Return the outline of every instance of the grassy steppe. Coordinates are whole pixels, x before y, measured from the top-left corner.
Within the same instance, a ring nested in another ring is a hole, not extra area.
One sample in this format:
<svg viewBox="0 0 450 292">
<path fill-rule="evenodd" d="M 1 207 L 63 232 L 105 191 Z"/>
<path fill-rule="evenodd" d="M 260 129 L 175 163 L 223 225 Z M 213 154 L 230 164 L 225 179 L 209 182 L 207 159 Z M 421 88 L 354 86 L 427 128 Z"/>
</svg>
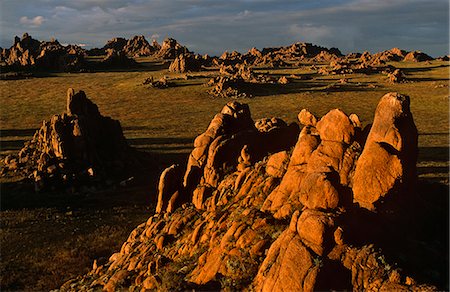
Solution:
<svg viewBox="0 0 450 292">
<path fill-rule="evenodd" d="M 95 258 L 106 257 L 120 246 L 134 226 L 148 218 L 154 207 L 144 208 L 153 205 L 157 176 L 161 170 L 175 161 L 183 162 L 191 149 L 193 140 L 197 135 L 205 130 L 211 119 L 228 100 L 212 98 L 206 93 L 207 88 L 203 85 L 215 71 L 202 72 L 189 74 L 196 77 L 185 81 L 182 74 L 168 73 L 160 63 L 153 63 L 147 59 L 140 59 L 143 68 L 129 72 L 123 71 L 68 74 L 64 73 L 42 75 L 35 78 L 0 82 L 0 107 L 1 155 L 17 151 L 41 124 L 43 119 L 49 119 L 51 115 L 63 112 L 65 108 L 67 87 L 82 89 L 99 107 L 102 114 L 120 120 L 126 137 L 131 145 L 152 153 L 155 158 L 155 163 L 148 172 L 148 180 L 130 188 L 111 190 L 111 194 L 103 193 L 94 199 L 84 194 L 69 198 L 64 194 L 35 194 L 31 191 L 18 191 L 15 184 L 3 181 L 2 190 L 1 222 L 2 234 L 0 238 L 2 259 L 0 265 L 2 289 L 37 290 L 46 290 L 58 287 L 65 281 L 87 271 Z M 357 112 L 364 125 L 372 121 L 375 108 L 381 96 L 390 91 L 396 91 L 411 96 L 411 107 L 419 133 L 419 173 L 421 178 L 440 181 L 448 184 L 449 110 L 449 63 L 434 61 L 429 63 L 392 63 L 407 74 L 409 82 L 401 84 L 388 84 L 386 76 L 381 74 L 367 75 L 360 74 L 328 76 L 318 75 L 307 66 L 299 68 L 270 70 L 270 74 L 283 75 L 313 75 L 313 80 L 296 80 L 287 85 L 261 86 L 255 89 L 255 98 L 239 100 L 249 104 L 254 119 L 276 116 L 290 122 L 296 121 L 297 114 L 303 107 L 320 116 L 333 108 L 340 108 L 348 114 Z M 157 89 L 142 85 L 143 79 L 152 76 L 157 79 L 165 75 L 178 79 L 174 81 L 174 86 L 166 89 Z M 333 89 L 327 87 L 342 78 L 347 78 L 350 82 Z M 267 73 L 269 69 L 257 69 Z"/>
</svg>

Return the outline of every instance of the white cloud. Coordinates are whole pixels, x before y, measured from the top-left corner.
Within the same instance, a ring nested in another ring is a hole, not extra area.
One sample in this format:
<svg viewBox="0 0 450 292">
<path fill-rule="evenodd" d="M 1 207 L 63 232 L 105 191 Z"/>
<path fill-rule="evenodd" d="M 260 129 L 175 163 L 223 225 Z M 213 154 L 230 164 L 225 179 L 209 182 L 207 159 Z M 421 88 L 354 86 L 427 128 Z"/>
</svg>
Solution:
<svg viewBox="0 0 450 292">
<path fill-rule="evenodd" d="M 33 18 L 28 18 L 27 16 L 23 16 L 21 17 L 20 18 L 20 23 L 30 27 L 38 27 L 42 25 L 45 20 L 46 19 L 42 16 L 37 16 Z"/>
<path fill-rule="evenodd" d="M 249 10 L 245 10 L 243 11 L 238 13 L 238 16 L 243 17 L 249 16 L 251 13 Z"/>
</svg>

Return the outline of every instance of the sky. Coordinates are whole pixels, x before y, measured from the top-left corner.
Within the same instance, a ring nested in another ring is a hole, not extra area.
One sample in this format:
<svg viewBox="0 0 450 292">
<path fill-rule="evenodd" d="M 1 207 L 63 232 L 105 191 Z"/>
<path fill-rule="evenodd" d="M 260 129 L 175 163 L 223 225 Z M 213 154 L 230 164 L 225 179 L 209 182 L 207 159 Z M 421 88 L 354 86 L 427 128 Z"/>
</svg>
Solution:
<svg viewBox="0 0 450 292">
<path fill-rule="evenodd" d="M 252 47 L 258 48 L 284 46 L 298 42 L 307 42 L 327 47 L 338 47 L 343 53 L 368 51 L 372 53 L 396 47 L 408 50 L 420 50 L 435 57 L 449 54 L 449 0 L 230 0 L 46 0 L 0 0 L 0 47 L 11 47 L 15 35 L 21 36 L 26 31 L 34 38 L 41 40 L 57 39 L 62 43 L 80 44 L 86 48 L 101 47 L 112 37 L 122 37 L 129 38 L 135 35 L 144 35 L 148 40 L 155 39 L 161 42 L 167 37 L 174 38 L 194 52 L 204 54 L 219 55 L 224 51 L 236 50 L 244 53 Z"/>
</svg>

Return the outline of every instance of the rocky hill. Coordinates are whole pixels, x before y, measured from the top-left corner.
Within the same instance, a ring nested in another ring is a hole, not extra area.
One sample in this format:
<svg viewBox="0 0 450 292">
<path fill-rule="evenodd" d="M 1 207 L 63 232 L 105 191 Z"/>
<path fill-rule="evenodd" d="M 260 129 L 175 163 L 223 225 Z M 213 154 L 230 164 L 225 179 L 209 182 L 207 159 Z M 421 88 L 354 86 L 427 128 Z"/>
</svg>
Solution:
<svg viewBox="0 0 450 292">
<path fill-rule="evenodd" d="M 348 115 L 338 109 L 331 110 L 320 119 L 305 109 L 297 115 L 302 128 L 295 123 L 288 125 L 280 119 L 270 118 L 253 122 L 248 105 L 230 101 L 213 119 L 205 132 L 196 138 L 186 168 L 174 165 L 163 171 L 159 184 L 158 203 L 154 215 L 135 229 L 119 251 L 104 262 L 94 262 L 92 271 L 63 285 L 61 291 L 88 291 L 92 289 L 142 291 L 154 289 L 166 291 L 193 289 L 214 290 L 218 289 L 271 291 L 276 290 L 302 291 L 329 290 L 382 291 L 434 291 L 436 278 L 444 277 L 439 249 L 433 235 L 424 232 L 424 225 L 433 215 L 417 192 L 416 178 L 417 132 L 409 106 L 409 96 L 389 92 L 381 98 L 375 113 L 373 124 L 363 127 L 357 115 Z"/>
</svg>

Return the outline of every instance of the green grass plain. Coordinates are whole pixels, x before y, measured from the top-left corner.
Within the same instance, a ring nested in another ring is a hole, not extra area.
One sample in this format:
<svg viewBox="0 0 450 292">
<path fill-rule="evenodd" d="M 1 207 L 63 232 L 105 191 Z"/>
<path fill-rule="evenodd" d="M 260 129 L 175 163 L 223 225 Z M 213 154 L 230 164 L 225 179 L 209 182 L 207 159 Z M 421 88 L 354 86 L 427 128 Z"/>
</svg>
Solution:
<svg viewBox="0 0 450 292">
<path fill-rule="evenodd" d="M 52 73 L 29 79 L 0 81 L 0 116 L 1 144 L 0 155 L 18 151 L 40 126 L 43 121 L 65 110 L 67 88 L 72 87 L 84 91 L 98 106 L 102 114 L 120 120 L 126 137 L 131 145 L 151 153 L 156 158 L 146 182 L 130 189 L 115 190 L 113 195 L 103 194 L 94 200 L 82 196 L 66 200 L 63 194 L 44 195 L 29 193 L 15 194 L 13 183 L 3 181 L 1 221 L 2 234 L 0 238 L 2 257 L 0 268 L 2 280 L 2 289 L 25 290 L 47 290 L 57 288 L 65 281 L 87 271 L 95 258 L 104 257 L 118 248 L 135 225 L 146 220 L 152 212 L 158 174 L 165 167 L 175 162 L 183 162 L 192 148 L 194 138 L 205 130 L 212 118 L 228 100 L 210 97 L 204 84 L 218 72 L 213 70 L 189 74 L 194 77 L 184 81 L 183 74 L 169 73 L 163 64 L 143 58 L 138 61 L 144 66 L 136 70 L 82 73 Z M 308 80 L 295 80 L 288 85 L 255 86 L 255 97 L 238 101 L 249 104 L 253 120 L 265 117 L 279 117 L 288 122 L 295 122 L 300 109 L 307 108 L 320 117 L 333 108 L 339 108 L 348 114 L 357 113 L 364 125 L 371 123 L 378 100 L 386 93 L 394 91 L 409 95 L 411 99 L 411 108 L 419 133 L 419 154 L 418 169 L 420 178 L 448 184 L 449 159 L 449 62 L 432 61 L 425 63 L 391 63 L 407 74 L 408 83 L 389 84 L 384 74 L 365 75 L 361 74 L 323 76 L 316 74 L 306 65 L 300 68 L 284 69 L 257 69 L 256 72 L 268 72 L 273 75 L 309 74 L 315 78 Z M 173 86 L 166 89 L 153 88 L 142 84 L 145 78 L 152 76 L 157 79 L 165 75 L 176 79 Z M 337 82 L 343 77 L 350 82 L 330 90 L 329 85 Z M 31 203 L 9 205 L 5 200 L 26 201 L 28 197 Z M 29 234 L 38 234 L 43 227 L 46 231 L 32 241 Z M 94 228 L 88 222 L 99 222 L 99 217 L 103 223 Z M 107 238 L 98 235 L 109 229 Z M 83 207 L 83 202 L 89 202 L 89 207 Z M 58 258 L 54 263 L 49 262 L 51 258 Z M 74 209 L 74 216 L 67 211 Z M 74 257 L 82 258 L 77 262 Z"/>
</svg>

